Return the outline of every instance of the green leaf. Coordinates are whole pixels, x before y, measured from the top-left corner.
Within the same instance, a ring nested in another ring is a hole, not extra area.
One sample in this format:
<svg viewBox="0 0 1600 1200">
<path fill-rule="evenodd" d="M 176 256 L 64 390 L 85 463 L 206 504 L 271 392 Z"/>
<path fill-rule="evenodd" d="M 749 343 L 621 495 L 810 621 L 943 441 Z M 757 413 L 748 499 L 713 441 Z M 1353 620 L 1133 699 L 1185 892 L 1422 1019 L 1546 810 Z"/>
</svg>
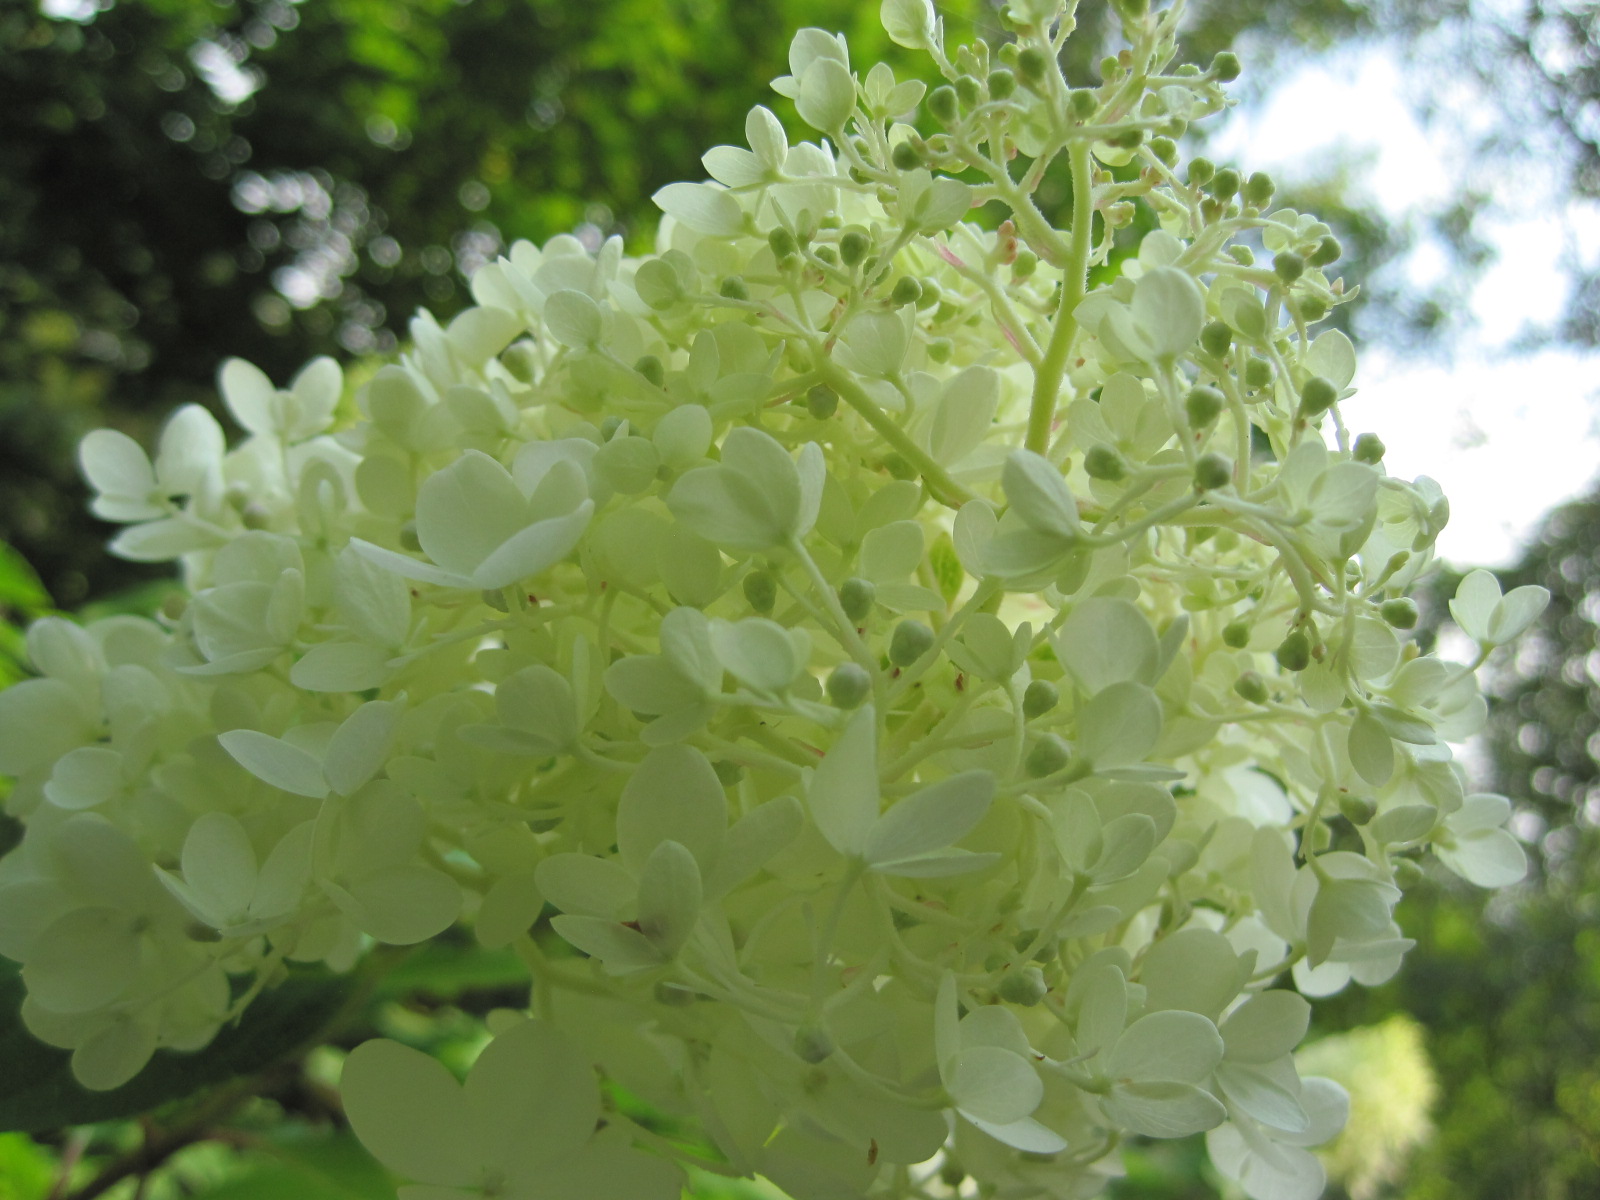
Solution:
<svg viewBox="0 0 1600 1200">
<path fill-rule="evenodd" d="M 18 1015 L 24 991 L 17 965 L 0 959 L 0 1062 L 6 1064 L 0 1088 L 0 1131 L 34 1131 L 115 1119 L 149 1111 L 240 1075 L 250 1074 L 294 1053 L 316 1040 L 351 994 L 350 978 L 322 971 L 293 973 L 283 984 L 254 1000 L 237 1026 L 224 1028 L 206 1048 L 194 1053 L 160 1051 L 132 1081 L 114 1090 L 96 1092 L 85 1089 L 72 1077 L 69 1052 L 40 1044 L 24 1027 Z"/>
</svg>

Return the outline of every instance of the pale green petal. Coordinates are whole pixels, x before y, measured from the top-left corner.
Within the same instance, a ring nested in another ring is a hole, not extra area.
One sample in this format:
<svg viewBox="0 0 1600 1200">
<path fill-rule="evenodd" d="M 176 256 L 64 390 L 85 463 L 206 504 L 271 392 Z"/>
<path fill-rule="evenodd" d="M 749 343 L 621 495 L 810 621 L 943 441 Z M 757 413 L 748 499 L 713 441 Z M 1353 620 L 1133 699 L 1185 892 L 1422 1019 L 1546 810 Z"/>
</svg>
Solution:
<svg viewBox="0 0 1600 1200">
<path fill-rule="evenodd" d="M 1120 1128 L 1154 1138 L 1177 1138 L 1213 1128 L 1226 1119 L 1226 1110 L 1222 1103 L 1206 1091 L 1188 1083 L 1158 1081 L 1118 1084 L 1101 1103 L 1108 1117 Z"/>
<path fill-rule="evenodd" d="M 1216 1027 L 1209 1019 L 1196 1013 L 1179 1010 L 1151 1013 L 1136 1021 L 1121 1034 L 1106 1060 L 1106 1073 L 1119 1080 L 1146 1081 L 1153 1080 L 1195 1083 L 1205 1078 L 1217 1065 L 1224 1053 L 1224 1044 Z"/>
<path fill-rule="evenodd" d="M 240 729 L 218 735 L 219 742 L 229 755 L 251 774 L 269 785 L 295 794 L 319 799 L 328 794 L 328 786 L 324 778 L 321 763 L 305 751 L 283 740 L 259 731 Z"/>
<path fill-rule="evenodd" d="M 344 1062 L 339 1089 L 352 1129 L 375 1158 L 402 1177 L 447 1187 L 470 1187 L 478 1182 L 483 1165 L 472 1155 L 476 1145 L 471 1117 L 457 1081 L 436 1058 L 390 1040 L 370 1040 L 357 1047 Z"/>
<path fill-rule="evenodd" d="M 877 864 L 913 858 L 946 848 L 970 832 L 986 815 L 995 793 L 995 778 L 989 771 L 973 770 L 926 787 L 894 804 L 875 822 L 865 843 L 864 852 L 868 861 Z"/>
<path fill-rule="evenodd" d="M 670 838 L 684 847 L 708 870 L 721 846 L 727 823 L 727 798 L 708 760 L 700 751 L 684 746 L 666 746 L 652 751 L 631 775 L 621 797 L 617 814 L 617 843 L 622 864 L 637 876 L 658 846 Z"/>
<path fill-rule="evenodd" d="M 950 1073 L 948 1089 L 957 1108 L 963 1112 L 996 1125 L 1006 1125 L 1031 1115 L 1043 1099 L 1043 1083 L 1030 1063 L 1014 1052 L 993 1046 L 979 1046 L 960 1050 L 955 1057 Z"/>
</svg>

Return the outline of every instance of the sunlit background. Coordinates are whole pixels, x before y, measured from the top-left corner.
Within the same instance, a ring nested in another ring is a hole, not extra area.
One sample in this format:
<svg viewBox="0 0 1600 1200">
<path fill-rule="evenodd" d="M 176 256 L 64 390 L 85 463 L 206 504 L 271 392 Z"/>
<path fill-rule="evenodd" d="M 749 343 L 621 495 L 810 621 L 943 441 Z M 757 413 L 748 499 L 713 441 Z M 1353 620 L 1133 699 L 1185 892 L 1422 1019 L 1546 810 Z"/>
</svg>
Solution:
<svg viewBox="0 0 1600 1200">
<path fill-rule="evenodd" d="M 808 23 L 846 31 L 858 59 L 907 60 L 876 30 L 876 3 L 826 0 L 0 0 L 0 684 L 24 673 L 16 625 L 49 610 L 149 611 L 162 597 L 161 572 L 107 560 L 72 459 L 77 438 L 105 423 L 147 440 L 178 403 L 214 403 L 214 370 L 230 354 L 251 358 L 279 380 L 319 352 L 359 363 L 397 349 L 419 304 L 447 316 L 467 303 L 466 277 L 517 239 L 573 233 L 593 247 L 611 233 L 648 248 L 654 189 L 698 172 L 703 148 L 738 139 L 745 110 L 757 101 L 793 115 L 764 85 L 783 71 L 789 32 Z M 1527 884 L 1491 905 L 1440 880 L 1407 899 L 1401 922 L 1418 940 L 1399 981 L 1327 1004 L 1302 1066 L 1343 1080 L 1354 1098 L 1350 1131 L 1326 1152 L 1333 1198 L 1552 1200 L 1600 1195 L 1600 783 L 1600 500 L 1595 491 L 1600 452 L 1600 4 L 1587 0 L 1195 0 L 1186 52 L 1198 62 L 1229 46 L 1246 62 L 1237 108 L 1187 149 L 1275 176 L 1279 202 L 1318 213 L 1337 229 L 1363 297 L 1337 313 L 1363 350 L 1350 424 L 1382 431 L 1391 473 L 1436 477 L 1454 512 L 1439 547 L 1453 570 L 1488 564 L 1506 581 L 1549 586 L 1556 601 L 1520 649 L 1491 663 L 1492 720 L 1469 754 L 1481 787 L 1509 794 L 1536 869 Z M 393 1190 L 342 1131 L 335 1094 L 337 1048 L 277 1064 L 215 1114 L 181 1098 L 151 1119 L 75 1126 L 8 1096 L 23 1063 L 15 975 L 0 974 L 0 1129 L 0 1166 L 0 1199 L 364 1200 Z M 516 999 L 505 963 L 447 946 L 372 997 L 340 1044 L 378 1028 L 462 1062 L 476 1049 L 474 1015 Z M 1231 1196 L 1190 1141 L 1133 1149 L 1117 1196 L 1145 1200 Z M 1108 26 L 1104 4 L 1084 0 L 1068 71 L 1088 83 Z M 985 0 L 940 4 L 953 35 L 1003 36 Z M 1435 598 L 1424 638 L 1451 639 L 1447 616 Z M 760 1195 L 706 1179 L 697 1196 Z"/>
</svg>

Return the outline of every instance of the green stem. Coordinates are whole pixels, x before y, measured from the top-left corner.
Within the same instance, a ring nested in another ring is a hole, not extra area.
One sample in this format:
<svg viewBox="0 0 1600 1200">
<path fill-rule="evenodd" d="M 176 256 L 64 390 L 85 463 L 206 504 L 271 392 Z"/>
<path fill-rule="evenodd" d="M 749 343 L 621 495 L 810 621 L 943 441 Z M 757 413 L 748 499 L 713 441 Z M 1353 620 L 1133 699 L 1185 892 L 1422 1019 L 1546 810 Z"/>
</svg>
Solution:
<svg viewBox="0 0 1600 1200">
<path fill-rule="evenodd" d="M 1058 394 L 1078 327 L 1074 312 L 1086 294 L 1093 210 L 1092 182 L 1089 141 L 1080 139 L 1073 142 L 1068 151 L 1072 174 L 1074 196 L 1069 261 L 1063 272 L 1061 296 L 1052 333 L 1043 358 L 1036 372 L 1025 447 L 1035 453 L 1044 454 L 1048 449 Z"/>
</svg>

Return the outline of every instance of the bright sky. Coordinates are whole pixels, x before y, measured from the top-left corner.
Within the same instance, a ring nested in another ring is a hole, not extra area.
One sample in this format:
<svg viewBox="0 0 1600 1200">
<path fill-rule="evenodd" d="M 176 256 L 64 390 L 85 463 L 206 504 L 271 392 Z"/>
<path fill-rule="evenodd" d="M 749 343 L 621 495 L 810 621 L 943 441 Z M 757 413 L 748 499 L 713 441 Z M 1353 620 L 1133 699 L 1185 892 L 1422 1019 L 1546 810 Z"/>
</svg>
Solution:
<svg viewBox="0 0 1600 1200">
<path fill-rule="evenodd" d="M 1563 310 L 1568 287 L 1558 265 L 1574 256 L 1592 264 L 1600 254 L 1600 207 L 1554 203 L 1560 168 L 1552 165 L 1546 177 L 1535 169 L 1493 181 L 1518 214 L 1487 225 L 1500 259 L 1471 296 L 1475 327 L 1433 363 L 1375 349 L 1364 352 L 1356 383 L 1361 392 L 1342 407 L 1353 431 L 1377 431 L 1389 448 L 1385 467 L 1396 476 L 1430 475 L 1440 482 L 1451 502 L 1452 518 L 1439 543 L 1442 556 L 1462 566 L 1508 564 L 1546 510 L 1589 489 L 1600 467 L 1600 356 L 1562 348 L 1520 353 L 1512 347 L 1519 334 L 1554 321 Z M 1421 127 L 1404 97 L 1402 70 L 1390 48 L 1363 48 L 1297 71 L 1260 109 L 1236 113 L 1214 136 L 1211 155 L 1249 170 L 1266 169 L 1281 179 L 1314 177 L 1332 149 L 1372 160 L 1363 185 L 1393 218 L 1413 214 L 1446 197 L 1461 171 L 1448 131 Z M 1446 262 L 1439 248 L 1421 241 L 1401 268 L 1418 284 L 1437 279 Z"/>
</svg>

